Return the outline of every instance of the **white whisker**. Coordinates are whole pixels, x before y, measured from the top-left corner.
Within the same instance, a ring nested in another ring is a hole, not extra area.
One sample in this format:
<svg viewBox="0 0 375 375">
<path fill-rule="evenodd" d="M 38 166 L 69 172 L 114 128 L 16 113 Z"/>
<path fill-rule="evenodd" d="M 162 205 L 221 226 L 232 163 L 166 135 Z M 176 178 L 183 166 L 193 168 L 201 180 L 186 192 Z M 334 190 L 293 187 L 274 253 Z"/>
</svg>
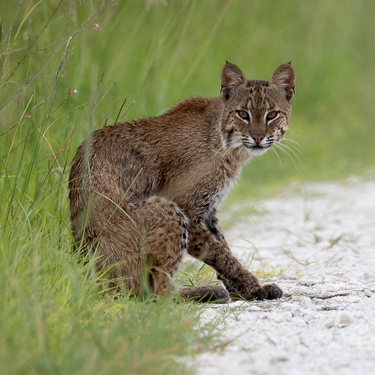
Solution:
<svg viewBox="0 0 375 375">
<path fill-rule="evenodd" d="M 291 135 L 293 135 L 301 138 L 308 139 L 309 139 L 308 137 L 304 136 L 301 135 L 294 132 L 290 130 L 288 130 L 288 134 Z"/>
<path fill-rule="evenodd" d="M 294 156 L 296 157 L 300 164 L 303 170 L 303 168 L 302 164 L 298 156 L 293 150 L 293 149 L 288 146 L 284 144 L 280 144 L 280 146 L 284 147 L 293 153 Z M 300 154 L 304 157 L 305 157 L 302 153 Z"/>
<path fill-rule="evenodd" d="M 232 147 L 225 151 L 224 155 L 222 157 L 224 158 L 232 151 L 238 147 L 242 145 L 243 144 L 239 145 L 237 144 L 233 146 Z"/>
<path fill-rule="evenodd" d="M 293 163 L 298 170 L 298 167 L 292 156 L 286 149 L 290 150 L 297 159 L 303 172 L 305 172 L 302 164 L 299 158 L 295 153 L 293 150 L 292 150 L 287 146 L 283 144 L 279 143 L 275 143 L 275 146 L 278 148 L 293 161 Z"/>
<path fill-rule="evenodd" d="M 291 139 L 285 137 L 280 141 L 285 141 L 283 140 L 290 142 L 292 142 L 293 143 L 304 151 L 306 151 L 304 147 L 302 146 L 297 142 Z M 303 153 L 299 150 L 297 151 L 301 152 L 301 154 Z"/>
<path fill-rule="evenodd" d="M 221 146 L 215 153 L 214 156 L 215 156 L 220 152 L 224 150 L 225 150 L 225 149 L 227 146 L 235 143 L 239 141 L 238 140 L 235 140 L 231 141 L 227 143 L 226 144 Z"/>
<path fill-rule="evenodd" d="M 280 164 L 280 167 L 283 168 L 283 166 L 280 156 L 278 154 L 276 149 L 275 148 L 271 148 L 271 149 L 276 155 L 279 160 Z"/>
</svg>

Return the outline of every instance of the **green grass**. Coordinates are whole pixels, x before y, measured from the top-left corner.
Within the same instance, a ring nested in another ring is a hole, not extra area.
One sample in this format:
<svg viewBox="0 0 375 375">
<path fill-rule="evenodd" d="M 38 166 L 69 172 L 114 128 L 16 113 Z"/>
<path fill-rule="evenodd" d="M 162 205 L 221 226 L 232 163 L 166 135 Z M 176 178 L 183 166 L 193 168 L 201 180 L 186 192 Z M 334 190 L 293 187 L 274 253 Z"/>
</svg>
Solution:
<svg viewBox="0 0 375 375">
<path fill-rule="evenodd" d="M 342 180 L 353 174 L 373 175 L 375 98 L 374 83 L 375 50 L 373 44 L 375 3 L 369 1 L 331 0 L 277 2 L 272 0 L 192 1 L 167 0 L 167 6 L 160 4 L 147 6 L 145 1 L 113 1 L 25 0 L 0 2 L 1 33 L 0 38 L 0 257 L 0 372 L 6 374 L 127 374 L 168 373 L 189 371 L 176 359 L 180 356 L 193 355 L 207 344 L 211 338 L 196 328 L 199 309 L 193 306 L 118 299 L 103 296 L 98 287 L 101 278 L 93 272 L 91 263 L 85 266 L 72 254 L 67 194 L 67 182 L 70 162 L 77 147 L 91 130 L 116 121 L 158 115 L 188 96 L 216 97 L 219 93 L 220 72 L 226 60 L 238 64 L 249 78 L 267 79 L 276 67 L 291 60 L 297 75 L 297 94 L 293 104 L 292 120 L 285 144 L 290 157 L 279 150 L 255 159 L 244 169 L 241 179 L 227 201 L 227 205 L 285 187 L 293 180 Z M 211 277 L 205 267 L 191 277 L 197 282 Z M 126 97 L 123 112 L 118 113 Z"/>
</svg>

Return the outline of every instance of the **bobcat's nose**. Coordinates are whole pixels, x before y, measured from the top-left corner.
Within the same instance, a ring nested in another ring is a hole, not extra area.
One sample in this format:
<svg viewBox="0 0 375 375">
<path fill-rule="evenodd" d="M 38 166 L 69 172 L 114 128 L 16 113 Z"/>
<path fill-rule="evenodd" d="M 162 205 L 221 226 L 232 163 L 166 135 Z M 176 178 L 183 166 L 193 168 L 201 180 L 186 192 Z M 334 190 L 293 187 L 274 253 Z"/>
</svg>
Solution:
<svg viewBox="0 0 375 375">
<path fill-rule="evenodd" d="M 264 137 L 264 135 L 262 134 L 253 134 L 252 137 L 258 145 L 261 142 Z"/>
</svg>

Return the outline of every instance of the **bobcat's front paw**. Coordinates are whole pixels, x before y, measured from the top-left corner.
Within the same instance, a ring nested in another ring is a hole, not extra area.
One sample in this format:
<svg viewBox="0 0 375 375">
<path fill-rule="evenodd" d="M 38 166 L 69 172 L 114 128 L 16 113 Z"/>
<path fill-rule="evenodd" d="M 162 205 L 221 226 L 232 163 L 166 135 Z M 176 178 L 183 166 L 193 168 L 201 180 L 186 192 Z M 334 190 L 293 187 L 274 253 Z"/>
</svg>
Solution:
<svg viewBox="0 0 375 375">
<path fill-rule="evenodd" d="M 257 300 L 274 299 L 282 298 L 283 292 L 276 284 L 266 284 L 268 285 L 261 286 L 256 288 L 252 290 L 251 295 L 251 297 Z"/>
<path fill-rule="evenodd" d="M 282 297 L 283 296 L 283 292 L 282 289 L 275 284 L 274 283 L 272 284 L 268 284 L 263 286 L 263 287 L 268 293 L 266 299 L 277 299 Z"/>
</svg>

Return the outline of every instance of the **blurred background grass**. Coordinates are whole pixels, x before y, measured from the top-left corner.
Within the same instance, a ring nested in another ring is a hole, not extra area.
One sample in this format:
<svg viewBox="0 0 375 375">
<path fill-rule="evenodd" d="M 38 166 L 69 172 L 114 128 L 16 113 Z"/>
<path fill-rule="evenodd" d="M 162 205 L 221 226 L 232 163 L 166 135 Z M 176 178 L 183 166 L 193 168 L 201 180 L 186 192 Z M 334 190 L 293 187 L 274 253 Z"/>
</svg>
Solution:
<svg viewBox="0 0 375 375">
<path fill-rule="evenodd" d="M 115 334 L 126 321 L 117 313 L 108 313 L 131 305 L 100 298 L 95 287 L 95 277 L 89 277 L 70 253 L 69 215 L 67 201 L 67 182 L 70 161 L 77 147 L 91 130 L 114 123 L 125 98 L 126 102 L 119 120 L 124 121 L 161 114 L 188 96 L 214 97 L 219 95 L 221 70 L 226 60 L 239 65 L 249 79 L 267 79 L 276 67 L 291 60 L 297 76 L 297 94 L 293 103 L 292 121 L 285 142 L 289 156 L 279 150 L 255 159 L 245 167 L 240 180 L 228 199 L 226 206 L 286 186 L 290 181 L 342 180 L 353 174 L 374 176 L 374 167 L 375 67 L 375 5 L 374 1 L 328 0 L 276 2 L 272 0 L 140 1 L 105 1 L 41 0 L 0 1 L 1 36 L 0 53 L 0 117 L 1 265 L 1 325 L 0 366 L 9 366 L 1 373 L 86 373 L 121 373 L 128 358 L 118 348 L 117 363 L 113 352 L 122 340 L 143 355 L 144 367 L 129 367 L 128 373 L 148 373 L 153 368 L 160 368 L 159 374 L 182 368 L 172 360 L 177 353 L 185 355 L 191 348 L 194 314 L 181 308 L 168 310 L 176 323 L 187 313 L 189 323 L 179 333 L 181 340 L 172 340 L 161 349 L 170 360 L 165 368 L 161 366 L 158 341 L 136 340 L 131 337 L 170 337 L 178 328 L 167 320 L 156 323 L 166 311 L 156 313 L 155 320 L 136 328 L 136 324 L 123 336 Z M 136 323 L 142 310 L 152 315 L 153 309 L 134 301 L 133 317 Z M 108 334 L 112 343 L 105 351 L 102 343 L 108 343 Z M 101 371 L 89 370 L 91 361 Z M 71 358 L 75 366 L 67 367 Z"/>
<path fill-rule="evenodd" d="M 249 78 L 267 79 L 278 65 L 291 60 L 297 75 L 297 93 L 294 103 L 292 122 L 287 137 L 301 146 L 285 140 L 291 158 L 279 151 L 280 160 L 274 152 L 253 160 L 246 168 L 230 202 L 258 193 L 270 186 L 283 185 L 293 180 L 341 179 L 353 173 L 359 174 L 373 168 L 375 136 L 373 130 L 375 61 L 373 17 L 375 6 L 371 1 L 353 2 L 349 0 L 303 2 L 245 1 L 174 1 L 148 6 L 142 1 L 106 2 L 100 11 L 95 8 L 102 2 L 52 1 L 24 1 L 14 19 L 18 3 L 2 1 L 0 10 L 3 26 L 3 60 L 8 59 L 2 77 L 0 100 L 2 130 L 1 153 L 8 156 L 8 165 L 16 165 L 20 155 L 33 154 L 38 133 L 36 129 L 43 119 L 44 105 L 39 106 L 28 119 L 16 122 L 21 116 L 48 99 L 49 89 L 62 54 L 61 49 L 70 35 L 74 36 L 70 44 L 73 54 L 54 102 L 55 107 L 65 100 L 50 118 L 38 154 L 38 160 L 49 157 L 51 162 L 60 151 L 55 165 L 65 164 L 90 129 L 113 123 L 125 98 L 128 104 L 136 102 L 121 120 L 159 115 L 187 96 L 215 97 L 219 95 L 220 71 L 226 59 L 239 65 Z M 14 150 L 24 139 L 28 131 L 32 132 L 24 151 L 21 146 Z M 11 25 L 13 29 L 9 38 L 5 38 Z M 51 16 L 50 23 L 42 33 L 43 27 Z M 78 92 L 67 97 L 67 90 Z M 44 160 L 37 163 L 38 167 L 46 164 Z"/>
</svg>

